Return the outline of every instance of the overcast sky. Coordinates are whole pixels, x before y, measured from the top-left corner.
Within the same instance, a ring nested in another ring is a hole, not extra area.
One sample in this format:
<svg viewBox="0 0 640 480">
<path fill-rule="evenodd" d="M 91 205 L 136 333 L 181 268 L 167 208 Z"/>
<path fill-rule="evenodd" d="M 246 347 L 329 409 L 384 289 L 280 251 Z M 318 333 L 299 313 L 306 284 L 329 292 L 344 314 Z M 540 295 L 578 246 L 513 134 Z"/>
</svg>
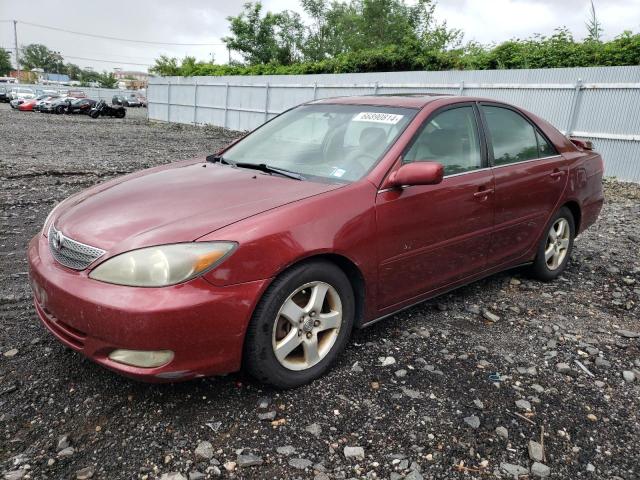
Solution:
<svg viewBox="0 0 640 480">
<path fill-rule="evenodd" d="M 18 23 L 18 44 L 42 43 L 64 55 L 66 60 L 84 67 L 111 71 L 114 67 L 145 71 L 161 53 L 181 58 L 190 54 L 202 60 L 209 60 L 212 53 L 218 62 L 226 62 L 227 52 L 220 39 L 228 34 L 226 17 L 240 13 L 245 0 L 111 0 L 107 3 L 82 0 L 0 0 L 0 47 L 13 47 L 13 24 L 5 21 L 13 19 L 68 30 L 143 41 L 218 45 L 179 46 L 143 44 L 79 36 L 59 31 L 45 29 L 24 23 Z M 440 20 L 446 20 L 449 26 L 461 29 L 465 32 L 465 41 L 474 40 L 484 43 L 500 42 L 515 37 L 526 37 L 536 33 L 551 34 L 556 27 L 565 25 L 580 39 L 586 34 L 584 24 L 589 12 L 589 0 L 439 0 L 436 13 Z M 605 38 L 611 38 L 626 30 L 640 31 L 640 0 L 595 0 L 598 17 L 603 25 Z M 262 0 L 266 8 L 275 11 L 287 9 L 300 11 L 299 0 Z"/>
</svg>

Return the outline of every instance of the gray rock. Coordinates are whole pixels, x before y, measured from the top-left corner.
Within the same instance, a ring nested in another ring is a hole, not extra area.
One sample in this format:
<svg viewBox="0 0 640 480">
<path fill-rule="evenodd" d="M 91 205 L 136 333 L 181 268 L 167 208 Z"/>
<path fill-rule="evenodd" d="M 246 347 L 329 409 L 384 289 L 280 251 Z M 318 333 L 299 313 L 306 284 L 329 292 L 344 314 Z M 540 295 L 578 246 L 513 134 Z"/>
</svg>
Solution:
<svg viewBox="0 0 640 480">
<path fill-rule="evenodd" d="M 389 366 L 395 364 L 396 362 L 395 358 L 391 356 L 386 356 L 388 357 L 380 357 L 379 359 L 381 363 L 381 366 Z"/>
<path fill-rule="evenodd" d="M 545 478 L 549 476 L 550 474 L 550 468 L 547 466 L 543 464 L 538 462 L 534 462 L 531 467 L 531 474 L 535 477 L 541 478 Z"/>
<path fill-rule="evenodd" d="M 407 371 L 404 369 L 400 369 L 395 372 L 395 376 L 399 378 L 405 377 L 407 375 Z"/>
<path fill-rule="evenodd" d="M 322 429 L 320 425 L 316 423 L 312 423 L 314 424 L 308 425 L 305 429 L 306 431 L 317 437 L 318 436 L 322 433 Z"/>
<path fill-rule="evenodd" d="M 351 370 L 352 372 L 357 373 L 361 373 L 363 372 L 363 368 L 359 365 L 359 362 L 356 362 L 352 365 Z"/>
<path fill-rule="evenodd" d="M 213 457 L 214 453 L 212 444 L 207 441 L 201 441 L 197 446 L 194 452 L 197 461 L 205 460 L 209 460 Z"/>
<path fill-rule="evenodd" d="M 58 438 L 56 450 L 59 451 L 68 448 L 70 445 L 69 437 L 66 434 L 59 437 Z"/>
<path fill-rule="evenodd" d="M 494 323 L 499 321 L 500 317 L 489 310 L 487 309 L 483 309 L 482 312 L 482 316 L 487 320 Z"/>
<path fill-rule="evenodd" d="M 26 470 L 22 469 L 18 469 L 18 470 L 11 471 L 4 474 L 4 480 L 19 480 L 23 478 L 26 473 Z"/>
<path fill-rule="evenodd" d="M 595 472 L 596 469 L 594 465 L 590 463 L 588 463 L 586 467 L 587 472 L 591 473 Z"/>
<path fill-rule="evenodd" d="M 476 315 L 481 313 L 481 310 L 479 306 L 474 304 L 470 305 L 467 305 L 465 308 L 467 312 L 474 314 L 476 314 Z"/>
<path fill-rule="evenodd" d="M 178 472 L 171 472 L 167 473 L 163 473 L 159 480 L 187 480 L 187 478 L 180 473 Z"/>
<path fill-rule="evenodd" d="M 424 477 L 422 476 L 420 472 L 416 470 L 413 470 L 407 474 L 404 478 L 404 480 L 423 480 Z"/>
<path fill-rule="evenodd" d="M 476 407 L 481 410 L 485 409 L 484 408 L 484 404 L 481 400 L 477 399 L 476 398 L 473 402 Z"/>
<path fill-rule="evenodd" d="M 259 412 L 258 417 L 260 421 L 273 421 L 276 417 L 276 411 L 268 411 L 270 412 L 260 413 Z"/>
<path fill-rule="evenodd" d="M 94 466 L 89 466 L 76 471 L 76 479 L 79 480 L 87 480 L 93 477 L 95 470 Z"/>
<path fill-rule="evenodd" d="M 542 393 L 546 390 L 541 385 L 537 384 L 532 384 L 531 387 L 534 390 L 538 393 Z"/>
<path fill-rule="evenodd" d="M 401 389 L 404 395 L 410 398 L 415 399 L 421 399 L 423 396 L 422 392 L 421 392 L 404 387 L 401 388 Z"/>
<path fill-rule="evenodd" d="M 514 478 L 518 478 L 519 476 L 528 475 L 529 471 L 527 468 L 517 465 L 504 462 L 500 464 L 500 469 L 508 474 L 513 476 Z"/>
<path fill-rule="evenodd" d="M 529 401 L 522 399 L 519 400 L 515 402 L 515 404 L 520 410 L 524 410 L 526 411 L 531 410 L 531 405 Z"/>
<path fill-rule="evenodd" d="M 640 338 L 640 332 L 636 332 L 628 330 L 622 329 L 616 331 L 617 334 L 625 338 L 632 338 L 630 339 L 636 338 Z"/>
<path fill-rule="evenodd" d="M 364 449 L 361 447 L 356 446 L 356 447 L 345 446 L 343 451 L 345 458 L 350 459 L 363 460 L 365 457 Z"/>
<path fill-rule="evenodd" d="M 57 453 L 57 456 L 62 458 L 64 457 L 68 457 L 74 454 L 75 451 L 73 447 L 67 447 Z"/>
<path fill-rule="evenodd" d="M 607 368 L 611 367 L 611 363 L 603 358 L 601 357 L 596 357 L 595 360 L 595 366 L 599 368 Z"/>
<path fill-rule="evenodd" d="M 296 468 L 294 469 L 304 470 L 311 466 L 313 462 L 307 459 L 301 458 L 291 458 L 288 463 L 290 467 Z"/>
<path fill-rule="evenodd" d="M 622 375 L 624 380 L 629 383 L 634 382 L 636 378 L 636 376 L 633 371 L 625 370 L 627 371 L 623 371 Z"/>
<path fill-rule="evenodd" d="M 556 365 L 556 369 L 559 373 L 566 374 L 570 372 L 571 370 L 571 368 L 569 364 L 565 363 L 557 363 Z"/>
<path fill-rule="evenodd" d="M 205 478 L 207 476 L 206 475 L 198 471 L 193 471 L 189 473 L 189 480 L 200 480 Z"/>
<path fill-rule="evenodd" d="M 315 474 L 314 480 L 330 480 L 330 479 L 329 475 L 324 472 L 319 472 L 316 476 Z"/>
<path fill-rule="evenodd" d="M 535 441 L 531 440 L 528 445 L 528 451 L 530 459 L 536 462 L 542 462 L 544 454 L 543 453 L 543 448 L 541 444 Z"/>
<path fill-rule="evenodd" d="M 18 349 L 14 348 L 4 352 L 4 354 L 3 355 L 8 358 L 12 358 L 13 357 L 18 353 Z"/>
<path fill-rule="evenodd" d="M 466 424 L 475 429 L 477 429 L 480 425 L 480 420 L 477 416 L 473 415 L 472 416 L 466 417 L 463 419 Z"/>
<path fill-rule="evenodd" d="M 277 449 L 276 450 L 278 454 L 285 455 L 290 455 L 294 454 L 296 450 L 295 447 L 294 447 L 290 445 L 286 445 L 288 446 L 277 447 Z"/>
<path fill-rule="evenodd" d="M 242 454 L 237 456 L 237 465 L 240 467 L 245 467 L 258 466 L 263 464 L 263 460 L 261 457 L 251 454 Z"/>
<path fill-rule="evenodd" d="M 495 429 L 495 433 L 500 437 L 504 439 L 508 439 L 508 431 L 505 427 L 499 426 Z"/>
<path fill-rule="evenodd" d="M 260 409 L 267 409 L 269 406 L 271 402 L 271 398 L 269 397 L 264 397 L 260 398 L 257 404 L 257 407 Z"/>
</svg>

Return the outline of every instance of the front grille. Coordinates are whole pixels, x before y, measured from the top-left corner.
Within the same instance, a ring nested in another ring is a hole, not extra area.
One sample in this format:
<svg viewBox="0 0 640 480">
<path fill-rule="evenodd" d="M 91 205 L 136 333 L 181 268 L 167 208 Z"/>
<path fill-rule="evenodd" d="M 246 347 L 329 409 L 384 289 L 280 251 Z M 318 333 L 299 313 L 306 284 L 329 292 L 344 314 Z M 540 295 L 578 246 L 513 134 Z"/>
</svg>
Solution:
<svg viewBox="0 0 640 480">
<path fill-rule="evenodd" d="M 48 233 L 48 238 L 50 250 L 54 258 L 61 264 L 69 268 L 76 270 L 84 270 L 93 262 L 105 253 L 105 251 L 76 241 L 65 236 L 52 225 L 51 226 Z"/>
</svg>

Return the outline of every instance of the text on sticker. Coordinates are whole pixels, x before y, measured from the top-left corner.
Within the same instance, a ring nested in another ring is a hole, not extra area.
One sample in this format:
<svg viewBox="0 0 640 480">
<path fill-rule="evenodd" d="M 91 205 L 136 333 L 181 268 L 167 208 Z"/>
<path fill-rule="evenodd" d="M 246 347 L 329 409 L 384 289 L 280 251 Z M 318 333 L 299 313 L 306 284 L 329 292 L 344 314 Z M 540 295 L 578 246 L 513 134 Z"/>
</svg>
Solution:
<svg viewBox="0 0 640 480">
<path fill-rule="evenodd" d="M 361 112 L 354 117 L 352 121 L 361 121 L 378 123 L 391 124 L 397 124 L 403 117 L 403 115 L 394 114 L 378 112 Z"/>
</svg>

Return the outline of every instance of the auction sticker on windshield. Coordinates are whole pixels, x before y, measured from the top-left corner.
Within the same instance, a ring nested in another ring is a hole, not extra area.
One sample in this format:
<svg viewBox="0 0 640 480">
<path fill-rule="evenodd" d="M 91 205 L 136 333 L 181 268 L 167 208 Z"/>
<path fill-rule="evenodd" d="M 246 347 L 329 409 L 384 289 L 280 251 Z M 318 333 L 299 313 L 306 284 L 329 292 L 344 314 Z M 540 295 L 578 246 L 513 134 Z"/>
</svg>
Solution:
<svg viewBox="0 0 640 480">
<path fill-rule="evenodd" d="M 403 117 L 403 115 L 394 114 L 379 112 L 362 112 L 353 117 L 353 121 L 359 121 L 379 123 L 390 124 L 394 125 L 398 123 Z"/>
</svg>

